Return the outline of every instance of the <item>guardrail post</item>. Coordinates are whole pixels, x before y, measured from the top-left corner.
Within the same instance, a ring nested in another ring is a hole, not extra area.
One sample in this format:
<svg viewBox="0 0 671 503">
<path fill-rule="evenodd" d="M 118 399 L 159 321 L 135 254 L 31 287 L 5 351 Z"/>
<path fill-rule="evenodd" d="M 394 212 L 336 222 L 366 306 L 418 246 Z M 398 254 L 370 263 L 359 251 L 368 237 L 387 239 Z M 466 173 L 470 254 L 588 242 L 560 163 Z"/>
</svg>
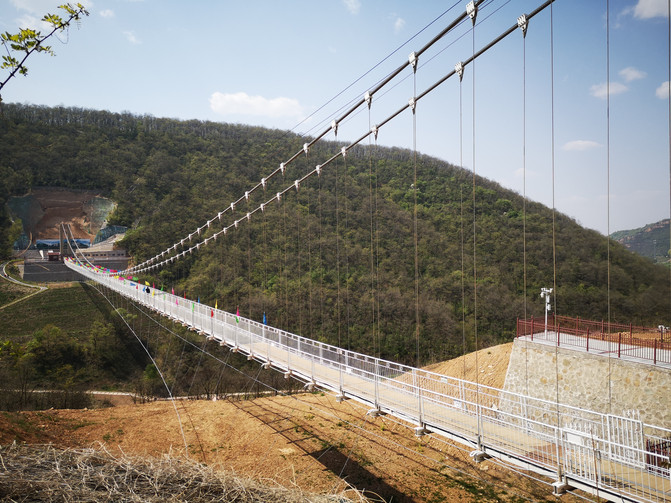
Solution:
<svg viewBox="0 0 671 503">
<path fill-rule="evenodd" d="M 619 331 L 618 336 L 618 358 L 622 357 L 621 356 L 621 345 L 622 335 Z"/>
<path fill-rule="evenodd" d="M 343 389 L 344 385 L 343 372 L 343 366 L 342 349 L 338 347 L 338 356 L 339 380 L 339 384 L 340 396 L 344 396 L 344 392 Z"/>
<path fill-rule="evenodd" d="M 586 352 L 589 352 L 589 342 L 590 332 L 588 327 L 587 331 L 586 344 Z"/>
<path fill-rule="evenodd" d="M 374 379 L 375 405 L 375 409 L 379 410 L 379 367 L 377 359 L 375 359 L 374 364 Z"/>
<path fill-rule="evenodd" d="M 417 373 L 417 369 L 413 368 L 413 381 L 416 389 L 417 397 L 418 416 L 418 420 L 420 427 L 424 426 L 423 413 L 422 390 L 420 384 L 420 378 Z"/>
<path fill-rule="evenodd" d="M 315 381 L 315 360 L 314 355 L 311 359 L 311 380 L 313 384 Z"/>
<path fill-rule="evenodd" d="M 654 342 L 653 353 L 653 361 L 656 366 L 657 360 L 657 350 L 658 344 L 657 346 L 657 341 L 655 338 Z"/>
</svg>

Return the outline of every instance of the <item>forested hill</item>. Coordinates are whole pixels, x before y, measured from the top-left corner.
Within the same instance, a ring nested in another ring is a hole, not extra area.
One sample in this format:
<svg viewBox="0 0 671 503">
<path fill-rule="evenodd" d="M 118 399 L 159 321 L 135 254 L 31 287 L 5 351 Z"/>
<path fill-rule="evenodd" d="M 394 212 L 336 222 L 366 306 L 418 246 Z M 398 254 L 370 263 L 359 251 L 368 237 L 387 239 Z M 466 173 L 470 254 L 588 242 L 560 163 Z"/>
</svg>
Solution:
<svg viewBox="0 0 671 503">
<path fill-rule="evenodd" d="M 671 249 L 669 229 L 670 224 L 670 220 L 666 219 L 637 229 L 627 230 L 615 232 L 610 235 L 612 239 L 622 244 L 628 249 L 648 258 L 657 263 L 668 263 L 671 256 Z"/>
<path fill-rule="evenodd" d="M 557 313 L 596 319 L 607 318 L 609 296 L 612 321 L 669 325 L 669 271 L 610 242 L 610 296 L 608 292 L 607 239 L 561 214 L 555 216 L 556 268 L 553 264 L 553 212 L 534 202 L 526 202 L 517 194 L 483 178 L 476 179 L 474 213 L 472 173 L 427 156 L 417 156 L 417 193 L 413 188 L 413 152 L 399 149 L 357 147 L 314 177 L 237 228 L 147 280 L 190 297 L 260 321 L 265 311 L 269 323 L 304 335 L 399 361 L 415 362 L 415 266 L 413 220 L 415 193 L 418 217 L 419 343 L 422 363 L 463 353 L 464 338 L 468 350 L 486 345 L 513 338 L 516 318 L 525 315 L 524 241 L 526 245 L 527 315 L 542 316 L 541 287 L 551 287 L 556 273 Z M 50 108 L 5 104 L 0 119 L 0 177 L 3 196 L 24 194 L 36 185 L 98 190 L 119 203 L 112 222 L 133 227 L 124 243 L 138 262 L 155 255 L 204 224 L 302 148 L 305 139 L 283 131 L 219 123 L 165 119 L 70 108 Z M 201 239 L 242 217 L 340 149 L 335 143 L 319 143 L 267 185 L 204 231 Z"/>
</svg>

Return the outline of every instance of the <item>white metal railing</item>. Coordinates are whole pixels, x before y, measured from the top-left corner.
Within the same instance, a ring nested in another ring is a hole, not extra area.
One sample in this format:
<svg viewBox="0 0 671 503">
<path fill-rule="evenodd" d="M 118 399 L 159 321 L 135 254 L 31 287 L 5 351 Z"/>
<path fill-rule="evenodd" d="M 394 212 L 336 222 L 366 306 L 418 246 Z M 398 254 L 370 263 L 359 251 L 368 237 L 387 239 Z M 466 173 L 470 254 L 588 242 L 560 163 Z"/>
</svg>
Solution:
<svg viewBox="0 0 671 503">
<path fill-rule="evenodd" d="M 557 478 L 558 488 L 565 484 L 598 494 L 613 501 L 635 501 L 656 502 L 671 501 L 668 448 L 671 430 L 643 423 L 635 418 L 614 416 L 510 392 L 368 356 L 309 339 L 190 300 L 107 274 L 67 259 L 67 266 L 88 278 L 184 324 L 206 336 L 299 379 L 371 406 L 373 411 L 391 414 L 417 425 L 417 433 L 435 432 L 472 447 L 475 460 L 494 455 L 543 475 Z"/>
</svg>

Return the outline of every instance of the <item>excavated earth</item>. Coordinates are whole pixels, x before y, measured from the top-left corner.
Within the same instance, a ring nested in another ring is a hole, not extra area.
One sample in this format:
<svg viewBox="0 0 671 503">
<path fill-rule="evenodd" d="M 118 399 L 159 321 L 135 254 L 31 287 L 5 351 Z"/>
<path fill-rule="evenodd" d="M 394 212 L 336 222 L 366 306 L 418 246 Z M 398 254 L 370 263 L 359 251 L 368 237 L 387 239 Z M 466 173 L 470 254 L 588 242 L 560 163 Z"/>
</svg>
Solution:
<svg viewBox="0 0 671 503">
<path fill-rule="evenodd" d="M 434 434 L 416 438 L 410 426 L 386 415 L 374 418 L 366 415 L 366 409 L 349 399 L 339 404 L 332 395 L 321 393 L 305 393 L 291 396 L 272 396 L 246 400 L 151 402 L 137 405 L 125 396 L 109 399 L 115 406 L 88 410 L 56 410 L 0 414 L 0 443 L 23 442 L 33 444 L 50 444 L 64 448 L 89 447 L 106 450 L 110 453 L 147 456 L 185 456 L 211 466 L 287 487 L 299 487 L 306 491 L 338 493 L 351 486 L 375 501 L 412 502 L 546 501 L 555 500 L 548 485 L 519 475 L 492 459 L 476 465 L 470 458 L 468 449 L 450 443 Z M 503 386 L 512 344 L 505 344 L 432 366 L 432 371 L 472 380 L 499 388 Z M 571 501 L 573 497 L 568 495 L 562 501 Z"/>
</svg>

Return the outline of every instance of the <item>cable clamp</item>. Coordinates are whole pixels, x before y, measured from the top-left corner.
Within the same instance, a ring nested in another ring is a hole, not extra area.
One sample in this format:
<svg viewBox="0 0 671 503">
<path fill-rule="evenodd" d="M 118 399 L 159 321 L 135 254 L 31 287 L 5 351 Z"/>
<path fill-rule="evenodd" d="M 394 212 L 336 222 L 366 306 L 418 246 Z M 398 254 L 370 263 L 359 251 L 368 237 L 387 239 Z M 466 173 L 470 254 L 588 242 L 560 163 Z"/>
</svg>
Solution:
<svg viewBox="0 0 671 503">
<path fill-rule="evenodd" d="M 249 201 L 249 191 L 246 191 L 245 194 L 245 200 L 248 201 Z"/>
<path fill-rule="evenodd" d="M 342 147 L 341 150 L 341 154 L 343 158 L 345 158 L 347 154 L 347 149 L 346 147 Z"/>
<path fill-rule="evenodd" d="M 364 96 L 364 100 L 368 107 L 370 109 L 372 102 L 372 96 L 370 92 L 371 91 L 366 91 L 365 95 Z"/>
<path fill-rule="evenodd" d="M 303 147 L 303 151 L 304 151 L 307 156 L 309 152 L 309 145 L 308 143 L 304 143 Z"/>
<path fill-rule="evenodd" d="M 418 58 L 416 52 L 413 52 L 409 55 L 408 60 L 413 69 L 413 72 L 415 72 L 417 68 Z"/>
<path fill-rule="evenodd" d="M 460 82 L 463 78 L 464 68 L 463 62 L 458 62 L 455 66 L 455 71 L 459 77 L 460 78 Z"/>
<path fill-rule="evenodd" d="M 261 203 L 260 208 L 263 213 L 265 208 L 265 203 Z"/>
<path fill-rule="evenodd" d="M 234 224 L 236 229 L 237 227 L 238 229 L 239 221 L 239 220 L 235 220 Z"/>
<path fill-rule="evenodd" d="M 279 203 L 281 200 L 281 193 L 279 192 L 276 193 L 276 198 Z"/>
<path fill-rule="evenodd" d="M 235 210 L 235 204 L 233 201 L 230 206 L 232 212 L 233 211 Z"/>
<path fill-rule="evenodd" d="M 318 176 L 320 176 L 322 168 L 322 166 L 318 164 L 315 168 L 315 171 Z"/>
<path fill-rule="evenodd" d="M 285 163 L 280 163 L 280 167 L 279 168 L 281 173 L 284 175 L 285 169 Z"/>
<path fill-rule="evenodd" d="M 517 23 L 518 27 L 522 30 L 524 38 L 526 35 L 527 30 L 528 26 L 528 20 L 526 14 L 523 14 L 517 18 Z"/>
<path fill-rule="evenodd" d="M 248 211 L 246 217 L 248 221 L 250 221 L 251 213 L 249 212 Z"/>
<path fill-rule="evenodd" d="M 473 25 L 475 25 L 477 13 L 477 8 L 474 1 L 472 1 L 467 4 L 466 11 L 469 17 L 471 18 Z"/>
<path fill-rule="evenodd" d="M 265 189 L 267 184 L 267 182 L 266 178 L 262 178 L 261 181 L 261 182 L 263 189 Z"/>
<path fill-rule="evenodd" d="M 338 124 L 334 119 L 331 124 L 331 128 L 334 133 L 335 136 L 337 136 Z"/>
<path fill-rule="evenodd" d="M 374 138 L 377 142 L 378 134 L 378 127 L 379 126 L 375 125 L 371 128 L 371 133 L 373 133 L 374 137 Z"/>
<path fill-rule="evenodd" d="M 300 184 L 299 180 L 295 180 L 294 182 L 294 186 L 295 186 L 297 192 L 298 192 L 300 185 Z"/>
<path fill-rule="evenodd" d="M 413 113 L 415 112 L 416 104 L 416 100 L 414 97 L 409 100 L 408 104 Z"/>
</svg>

